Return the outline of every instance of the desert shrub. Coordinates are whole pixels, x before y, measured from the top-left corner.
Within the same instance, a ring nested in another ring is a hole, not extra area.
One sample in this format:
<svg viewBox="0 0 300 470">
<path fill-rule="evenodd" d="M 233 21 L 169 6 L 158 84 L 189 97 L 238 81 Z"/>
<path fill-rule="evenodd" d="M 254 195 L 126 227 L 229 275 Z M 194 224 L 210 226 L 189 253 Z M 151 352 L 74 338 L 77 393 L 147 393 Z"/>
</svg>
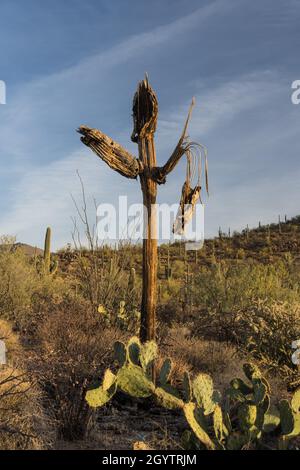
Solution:
<svg viewBox="0 0 300 470">
<path fill-rule="evenodd" d="M 183 279 L 185 275 L 185 265 L 184 261 L 175 259 L 172 263 L 171 265 L 172 269 L 172 277 L 175 279 L 179 279 L 179 278 Z"/>
<path fill-rule="evenodd" d="M 0 307 L 1 317 L 18 323 L 22 323 L 21 318 L 29 314 L 31 306 L 31 299 L 35 283 L 37 279 L 37 275 L 33 267 L 29 263 L 24 252 L 20 249 L 14 250 L 8 247 L 0 251 Z"/>
<path fill-rule="evenodd" d="M 140 308 L 140 304 L 141 282 L 138 276 L 134 276 L 134 285 L 132 285 L 130 270 L 127 269 L 130 265 L 130 250 L 123 249 L 119 251 L 112 252 L 104 255 L 103 249 L 90 250 L 88 253 L 80 252 L 72 265 L 71 277 L 76 285 L 78 294 L 88 301 L 93 309 L 97 311 L 100 305 L 112 325 L 115 323 L 119 326 L 119 322 L 118 313 L 121 307 L 121 303 L 126 306 L 126 314 L 130 319 L 129 323 L 136 322 L 137 313 Z M 133 332 L 136 326 L 134 324 Z"/>
<path fill-rule="evenodd" d="M 24 352 L 19 344 L 18 337 L 12 331 L 10 326 L 6 321 L 0 320 L 0 338 L 5 341 L 7 349 L 7 365 L 0 365 L 0 450 L 14 450 L 39 449 L 51 446 L 53 435 L 53 429 L 51 425 L 51 421 L 44 413 L 41 406 L 41 395 L 32 376 L 26 370 L 24 360 Z"/>
<path fill-rule="evenodd" d="M 291 256 L 287 254 L 282 260 L 270 265 L 264 265 L 255 263 L 231 262 L 222 261 L 209 268 L 201 268 L 195 283 L 194 299 L 198 309 L 195 315 L 195 332 L 199 335 L 212 339 L 235 342 L 239 348 L 250 352 L 270 367 L 274 368 L 279 367 L 281 372 L 291 374 L 295 369 L 291 360 L 291 343 L 300 337 L 300 319 L 299 270 Z"/>
<path fill-rule="evenodd" d="M 203 310 L 197 323 L 198 327 L 197 333 L 212 338 L 216 338 L 222 341 L 231 341 L 238 345 L 240 350 L 248 351 L 268 367 L 280 372 L 288 376 L 292 375 L 297 372 L 297 368 L 293 364 L 291 358 L 293 351 L 291 347 L 292 342 L 300 338 L 300 303 L 295 302 L 291 303 L 279 301 L 259 300 L 253 300 L 251 304 L 244 307 L 237 306 L 229 312 L 222 312 L 218 310 Z"/>
<path fill-rule="evenodd" d="M 88 386 L 99 379 L 99 370 L 103 370 L 111 360 L 111 346 L 116 338 L 122 337 L 122 333 L 115 328 L 107 328 L 101 315 L 93 310 L 89 302 L 79 298 L 69 297 L 60 302 L 48 305 L 48 309 L 38 327 L 37 332 L 38 345 L 31 361 L 31 368 L 38 378 L 40 385 L 47 394 L 45 405 L 54 415 L 57 421 L 59 434 L 63 438 L 71 440 L 84 437 L 92 422 L 92 415 L 84 400 L 85 393 Z"/>
<path fill-rule="evenodd" d="M 100 304 L 97 311 L 102 316 L 105 323 L 107 327 L 115 327 L 125 331 L 131 332 L 133 334 L 139 334 L 140 326 L 140 319 L 141 315 L 139 310 L 138 310 L 133 306 L 131 301 L 129 300 L 127 305 L 125 301 L 120 301 L 117 311 L 112 313 L 112 312 L 107 310 L 104 306 Z"/>
<path fill-rule="evenodd" d="M 164 340 L 160 345 L 161 354 L 172 358 L 173 364 L 172 374 L 174 374 L 174 379 L 178 382 L 183 376 L 185 370 L 195 373 L 202 372 L 206 372 L 211 374 L 218 387 L 222 388 L 227 382 L 228 378 L 235 374 L 241 373 L 241 365 L 240 356 L 236 347 L 231 344 L 211 340 L 207 340 L 191 335 L 192 325 L 185 327 L 181 327 L 177 326 L 169 329 Z"/>
<path fill-rule="evenodd" d="M 289 371 L 293 366 L 291 359 L 292 351 L 291 347 L 292 342 L 300 338 L 300 303 L 277 302 L 275 301 L 271 303 L 265 300 L 256 300 L 251 306 L 237 311 L 233 313 L 230 328 L 226 327 L 227 331 L 231 331 L 234 341 L 244 347 L 261 360 L 269 367 L 278 368 Z"/>
<path fill-rule="evenodd" d="M 199 274 L 195 278 L 195 282 L 194 301 L 198 307 L 206 309 L 213 309 L 223 312 L 229 312 L 237 307 L 242 308 L 251 305 L 255 299 L 263 299 L 285 301 L 295 301 L 300 300 L 299 287 L 299 272 L 293 269 L 290 264 L 284 261 L 279 261 L 271 265 L 265 265 L 252 262 L 247 263 L 230 261 L 221 261 L 210 267 L 201 267 Z"/>
<path fill-rule="evenodd" d="M 17 248 L 11 243 L 8 242 L 1 245 L 0 256 L 0 318 L 6 319 L 12 322 L 15 328 L 25 333 L 28 333 L 35 328 L 43 311 L 43 305 L 47 302 L 61 299 L 63 295 L 70 290 L 67 280 L 60 277 L 42 276 L 37 271 L 32 259 L 26 255 L 22 248 Z"/>
<path fill-rule="evenodd" d="M 184 303 L 184 287 L 181 280 L 172 277 L 168 280 L 164 280 L 159 282 L 158 298 L 158 302 L 157 315 L 160 321 L 170 326 L 174 323 L 182 320 L 182 316 Z"/>
</svg>

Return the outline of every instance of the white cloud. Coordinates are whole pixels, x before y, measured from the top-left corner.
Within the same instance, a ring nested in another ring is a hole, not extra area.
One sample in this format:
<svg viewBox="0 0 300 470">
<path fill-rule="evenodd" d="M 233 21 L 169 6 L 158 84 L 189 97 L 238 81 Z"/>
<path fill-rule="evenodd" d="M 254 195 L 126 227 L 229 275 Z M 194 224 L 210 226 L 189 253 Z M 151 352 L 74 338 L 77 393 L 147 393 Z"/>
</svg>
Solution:
<svg viewBox="0 0 300 470">
<path fill-rule="evenodd" d="M 82 207 L 81 187 L 77 173 L 77 169 L 84 183 L 91 223 L 95 220 L 93 197 L 98 203 L 114 201 L 120 190 L 124 193 L 140 189 L 137 182 L 127 180 L 109 169 L 87 148 L 70 155 L 63 160 L 51 162 L 47 165 L 35 168 L 25 173 L 15 189 L 15 202 L 12 208 L 0 222 L 0 233 L 14 235 L 21 241 L 42 246 L 43 231 L 47 226 L 51 226 L 53 230 L 53 243 L 56 249 L 71 240 L 71 234 L 73 227 L 71 217 L 76 216 L 76 210 L 71 195 L 75 198 L 79 206 Z"/>
<path fill-rule="evenodd" d="M 84 180 L 87 195 L 90 199 L 90 208 L 94 207 L 90 197 L 95 196 L 98 202 L 116 202 L 117 195 L 128 194 L 131 200 L 140 200 L 140 191 L 138 182 L 127 180 L 111 170 L 87 149 L 83 149 L 72 153 L 65 158 L 44 165 L 33 167 L 24 173 L 14 190 L 15 203 L 8 214 L 0 221 L 0 232 L 4 233 L 17 234 L 20 240 L 42 245 L 43 229 L 48 225 L 52 225 L 54 233 L 54 243 L 56 247 L 64 245 L 71 237 L 72 224 L 70 218 L 76 212 L 70 196 L 71 192 L 80 201 L 80 186 L 76 173 L 77 168 Z M 276 120 L 272 129 L 265 132 L 267 128 L 253 128 L 237 136 L 234 143 L 220 141 L 215 147 L 215 154 L 209 153 L 209 158 L 213 160 L 212 189 L 212 195 L 207 205 L 206 221 L 208 233 L 213 234 L 219 225 L 230 226 L 234 229 L 266 219 L 270 220 L 270 214 L 285 213 L 291 214 L 297 210 L 297 201 L 289 196 L 289 189 L 293 191 L 297 188 L 297 173 L 284 172 L 277 178 L 276 185 L 266 179 L 265 174 L 256 176 L 254 180 L 248 174 L 249 154 L 252 166 L 261 158 L 261 154 L 276 151 L 277 142 L 288 131 Z M 239 121 L 240 116 L 252 109 L 268 106 L 273 97 L 282 91 L 280 80 L 271 81 L 268 72 L 246 77 L 224 84 L 212 90 L 202 90 L 198 97 L 199 112 L 194 114 L 190 127 L 190 138 L 201 141 L 210 140 L 215 135 L 222 139 L 220 131 L 225 121 L 228 126 Z M 179 106 L 179 113 L 175 115 L 173 110 L 163 113 L 163 119 L 159 121 L 157 140 L 160 160 L 164 160 L 169 156 L 163 151 L 169 146 L 175 146 L 186 116 L 188 104 Z M 169 176 L 166 186 L 159 188 L 159 201 L 179 202 L 180 186 L 184 181 L 185 163 L 181 162 L 173 175 Z M 226 184 L 230 174 L 235 184 Z M 121 140 L 131 131 L 122 132 Z M 224 154 L 229 152 L 230 156 L 224 159 Z M 224 181 L 220 180 L 220 174 L 224 175 Z M 284 198 L 279 198 L 279 193 L 284 194 Z M 293 128 L 298 127 L 295 121 Z"/>
<path fill-rule="evenodd" d="M 282 81 L 275 72 L 263 71 L 248 75 L 240 76 L 236 79 L 227 82 L 215 85 L 211 84 L 209 89 L 204 89 L 198 84 L 199 90 L 196 95 L 196 103 L 188 130 L 192 140 L 200 138 L 200 142 L 209 133 L 229 123 L 241 113 L 262 106 L 275 100 L 282 91 L 283 86 Z M 190 103 L 188 102 L 176 109 L 163 114 L 163 118 L 160 121 L 158 133 L 161 139 L 166 143 L 176 130 L 179 138 L 185 121 Z"/>
<path fill-rule="evenodd" d="M 109 90 L 111 78 L 122 74 L 122 67 L 126 62 L 138 60 L 145 51 L 155 52 L 158 47 L 169 46 L 174 37 L 198 27 L 210 17 L 219 13 L 236 2 L 215 1 L 191 14 L 172 23 L 128 39 L 113 48 L 89 58 L 72 67 L 55 74 L 37 79 L 23 86 L 11 97 L 3 112 L 4 122 L 0 129 L 0 152 L 7 157 L 7 167 L 15 171 L 14 180 L 10 180 L 9 190 L 13 192 L 14 202 L 0 218 L 0 233 L 16 234 L 20 240 L 41 246 L 44 228 L 49 225 L 53 226 L 55 247 L 59 247 L 70 240 L 71 223 L 70 216 L 75 213 L 70 193 L 79 198 L 80 187 L 76 172 L 77 168 L 83 177 L 88 197 L 94 195 L 99 202 L 109 202 L 122 192 L 136 198 L 140 196 L 138 183 L 126 180 L 113 172 L 82 146 L 74 132 L 75 127 L 88 115 L 100 122 L 115 119 L 111 115 L 111 106 L 120 100 L 120 90 Z M 225 141 L 221 131 L 228 126 L 238 127 L 240 119 L 247 123 L 247 113 L 253 111 L 259 116 L 260 112 L 279 102 L 282 91 L 282 81 L 280 76 L 267 71 L 239 77 L 217 85 L 210 83 L 208 87 L 196 82 L 196 104 L 189 130 L 192 139 L 206 144 L 209 149 L 212 185 L 212 196 L 207 207 L 207 219 L 211 232 L 220 224 L 234 228 L 258 219 L 257 206 L 263 219 L 286 208 L 287 212 L 296 211 L 296 201 L 291 195 L 298 187 L 296 177 L 297 173 L 287 169 L 282 173 L 273 171 L 272 178 L 276 178 L 276 184 L 265 181 L 265 176 L 248 174 L 249 161 L 256 163 L 273 155 L 279 158 L 277 147 L 281 140 L 298 132 L 299 120 L 293 122 L 288 111 L 284 118 L 279 114 L 274 116 L 274 123 L 270 120 L 261 126 L 240 130 L 232 142 Z M 157 134 L 158 162 L 163 163 L 168 157 L 179 137 L 187 114 L 189 103 L 174 103 L 174 109 L 162 111 Z M 183 182 L 185 168 L 182 162 L 173 175 L 169 177 L 166 187 L 159 188 L 160 199 L 178 202 L 180 186 Z M 129 129 L 122 130 L 118 129 L 113 136 L 131 150 L 133 146 L 128 143 Z M 235 182 L 229 187 L 223 182 L 230 176 Z M 280 201 L 276 195 L 278 186 L 284 195 Z M 32 155 L 40 157 L 38 163 Z"/>
<path fill-rule="evenodd" d="M 69 238 L 69 217 L 75 211 L 68 193 L 80 188 L 76 175 L 76 168 L 85 177 L 88 193 L 100 197 L 119 193 L 120 176 L 114 174 L 103 165 L 100 173 L 98 160 L 85 150 L 75 152 L 74 148 L 82 146 L 74 131 L 81 122 L 77 120 L 88 114 L 96 115 L 104 122 L 111 109 L 111 100 L 118 101 L 118 90 L 108 90 L 113 69 L 135 60 L 142 54 L 151 50 L 153 54 L 157 48 L 171 43 L 173 38 L 197 28 L 210 17 L 223 11 L 232 3 L 217 0 L 171 23 L 159 27 L 151 31 L 130 37 L 114 47 L 81 61 L 76 65 L 51 75 L 38 78 L 28 83 L 21 84 L 14 94 L 9 96 L 8 104 L 1 111 L 2 123 L 0 129 L 0 153 L 5 156 L 10 171 L 5 173 L 11 180 L 2 178 L 3 188 L 13 194 L 13 204 L 7 208 L 6 213 L 1 213 L 0 232 L 14 234 L 26 241 L 40 244 L 42 226 L 51 225 L 55 228 L 57 246 Z M 121 136 L 121 144 L 125 134 L 123 130 L 113 137 Z"/>
</svg>

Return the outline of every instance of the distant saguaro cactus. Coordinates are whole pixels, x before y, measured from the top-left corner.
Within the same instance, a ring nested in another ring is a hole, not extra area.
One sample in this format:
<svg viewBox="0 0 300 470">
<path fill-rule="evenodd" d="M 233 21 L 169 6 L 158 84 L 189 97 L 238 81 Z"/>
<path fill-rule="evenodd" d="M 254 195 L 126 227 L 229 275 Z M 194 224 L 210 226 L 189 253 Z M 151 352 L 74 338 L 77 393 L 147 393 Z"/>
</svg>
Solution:
<svg viewBox="0 0 300 470">
<path fill-rule="evenodd" d="M 247 223 L 246 230 L 246 238 L 248 241 L 249 238 L 250 229 L 249 231 L 249 225 Z"/>
<path fill-rule="evenodd" d="M 168 247 L 168 249 L 167 258 L 165 268 L 165 277 L 168 281 L 171 278 L 172 274 L 172 270 L 170 262 L 170 251 Z"/>
<path fill-rule="evenodd" d="M 266 234 L 267 242 L 269 243 L 271 240 L 270 225 L 268 225 L 267 228 Z"/>
<path fill-rule="evenodd" d="M 58 263 L 55 259 L 52 263 L 51 261 L 51 228 L 47 227 L 45 238 L 44 248 L 43 265 L 43 269 L 45 274 L 48 275 L 52 275 L 56 273 L 58 267 Z"/>
<path fill-rule="evenodd" d="M 49 272 L 50 270 L 51 256 L 50 250 L 51 242 L 51 228 L 49 227 L 47 227 L 45 238 L 44 249 L 44 267 L 46 272 Z"/>
<path fill-rule="evenodd" d="M 135 289 L 136 279 L 136 271 L 134 267 L 131 267 L 129 276 L 128 285 L 128 289 L 130 292 L 134 290 Z"/>
<path fill-rule="evenodd" d="M 281 222 L 281 218 L 279 214 L 278 219 L 278 225 L 279 233 L 281 234 L 282 233 Z"/>
</svg>

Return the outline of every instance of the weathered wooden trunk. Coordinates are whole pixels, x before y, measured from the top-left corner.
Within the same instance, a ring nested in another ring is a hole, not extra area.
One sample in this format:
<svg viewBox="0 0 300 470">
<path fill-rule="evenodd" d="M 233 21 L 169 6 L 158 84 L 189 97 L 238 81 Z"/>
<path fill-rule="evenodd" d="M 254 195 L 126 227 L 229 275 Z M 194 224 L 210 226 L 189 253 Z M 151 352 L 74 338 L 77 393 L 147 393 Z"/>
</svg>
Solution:
<svg viewBox="0 0 300 470">
<path fill-rule="evenodd" d="M 133 117 L 134 127 L 131 140 L 138 144 L 139 158 L 133 156 L 119 144 L 99 130 L 90 128 L 86 126 L 80 126 L 78 132 L 82 135 L 81 139 L 83 143 L 89 147 L 104 161 L 113 169 L 128 178 L 134 179 L 139 176 L 143 195 L 144 213 L 143 262 L 141 316 L 140 337 L 142 342 L 149 340 L 155 340 L 156 334 L 155 328 L 156 320 L 157 285 L 157 221 L 156 206 L 157 184 L 165 184 L 167 176 L 175 167 L 185 153 L 189 161 L 191 149 L 199 144 L 189 141 L 186 135 L 187 128 L 194 102 L 192 102 L 182 134 L 172 154 L 162 168 L 157 166 L 154 142 L 154 134 L 156 130 L 158 111 L 157 98 L 146 77 L 139 84 L 133 100 Z M 200 193 L 201 188 L 197 186 L 193 191 L 193 195 L 196 190 Z"/>
<path fill-rule="evenodd" d="M 157 183 L 150 177 L 152 169 L 156 167 L 156 158 L 153 135 L 139 140 L 139 157 L 143 163 L 144 167 L 144 171 L 140 176 L 141 186 L 143 195 L 144 215 L 143 263 L 143 280 L 141 311 L 141 322 L 140 335 L 141 341 L 145 341 L 155 339 L 156 310 L 157 290 L 157 220 L 156 207 Z"/>
<path fill-rule="evenodd" d="M 133 101 L 133 115 L 134 127 L 132 135 L 132 140 L 138 143 L 140 167 L 144 169 L 140 172 L 140 180 L 143 197 L 144 213 L 143 221 L 144 223 L 143 246 L 143 268 L 141 314 L 141 322 L 140 335 L 141 341 L 155 340 L 155 326 L 157 291 L 157 231 L 156 208 L 157 183 L 153 175 L 157 166 L 154 139 L 154 134 L 156 129 L 158 110 L 157 98 L 146 77 L 139 85 Z"/>
</svg>

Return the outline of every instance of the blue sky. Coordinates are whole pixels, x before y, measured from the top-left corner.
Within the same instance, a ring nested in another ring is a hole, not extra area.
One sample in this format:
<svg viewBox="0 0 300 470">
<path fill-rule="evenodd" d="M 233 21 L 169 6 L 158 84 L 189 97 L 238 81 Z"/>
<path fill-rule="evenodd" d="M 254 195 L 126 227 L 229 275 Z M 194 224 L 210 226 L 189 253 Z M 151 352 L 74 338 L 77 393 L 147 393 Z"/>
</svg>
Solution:
<svg viewBox="0 0 300 470">
<path fill-rule="evenodd" d="M 98 202 L 116 202 L 118 195 L 128 194 L 130 202 L 141 202 L 139 182 L 127 180 L 109 169 L 81 143 L 75 129 L 81 124 L 97 127 L 114 138 L 136 155 L 138 150 L 130 140 L 132 99 L 137 83 L 147 71 L 159 100 L 159 119 L 156 143 L 159 163 L 163 163 L 171 153 L 178 140 L 191 98 L 196 96 L 196 105 L 189 130 L 191 138 L 206 145 L 209 157 L 210 197 L 206 204 L 206 235 L 215 235 L 219 226 L 233 230 L 277 220 L 278 214 L 292 216 L 300 213 L 299 200 L 300 179 L 299 152 L 300 106 L 291 104 L 291 83 L 299 78 L 300 0 L 262 0 L 255 2 L 244 0 L 151 0 L 151 7 L 145 0 L 71 0 L 44 2 L 36 0 L 1 0 L 0 15 L 0 41 L 1 49 L 0 78 L 7 84 L 7 105 L 0 105 L 0 154 L 2 163 L 0 173 L 0 233 L 15 235 L 21 241 L 41 246 L 46 226 L 52 225 L 56 249 L 70 241 L 72 228 L 71 218 L 75 213 L 70 194 L 79 199 L 80 189 L 76 169 L 81 173 L 92 208 L 94 196 Z M 163 187 L 159 187 L 159 202 L 178 202 L 185 172 L 183 160 Z"/>
</svg>

